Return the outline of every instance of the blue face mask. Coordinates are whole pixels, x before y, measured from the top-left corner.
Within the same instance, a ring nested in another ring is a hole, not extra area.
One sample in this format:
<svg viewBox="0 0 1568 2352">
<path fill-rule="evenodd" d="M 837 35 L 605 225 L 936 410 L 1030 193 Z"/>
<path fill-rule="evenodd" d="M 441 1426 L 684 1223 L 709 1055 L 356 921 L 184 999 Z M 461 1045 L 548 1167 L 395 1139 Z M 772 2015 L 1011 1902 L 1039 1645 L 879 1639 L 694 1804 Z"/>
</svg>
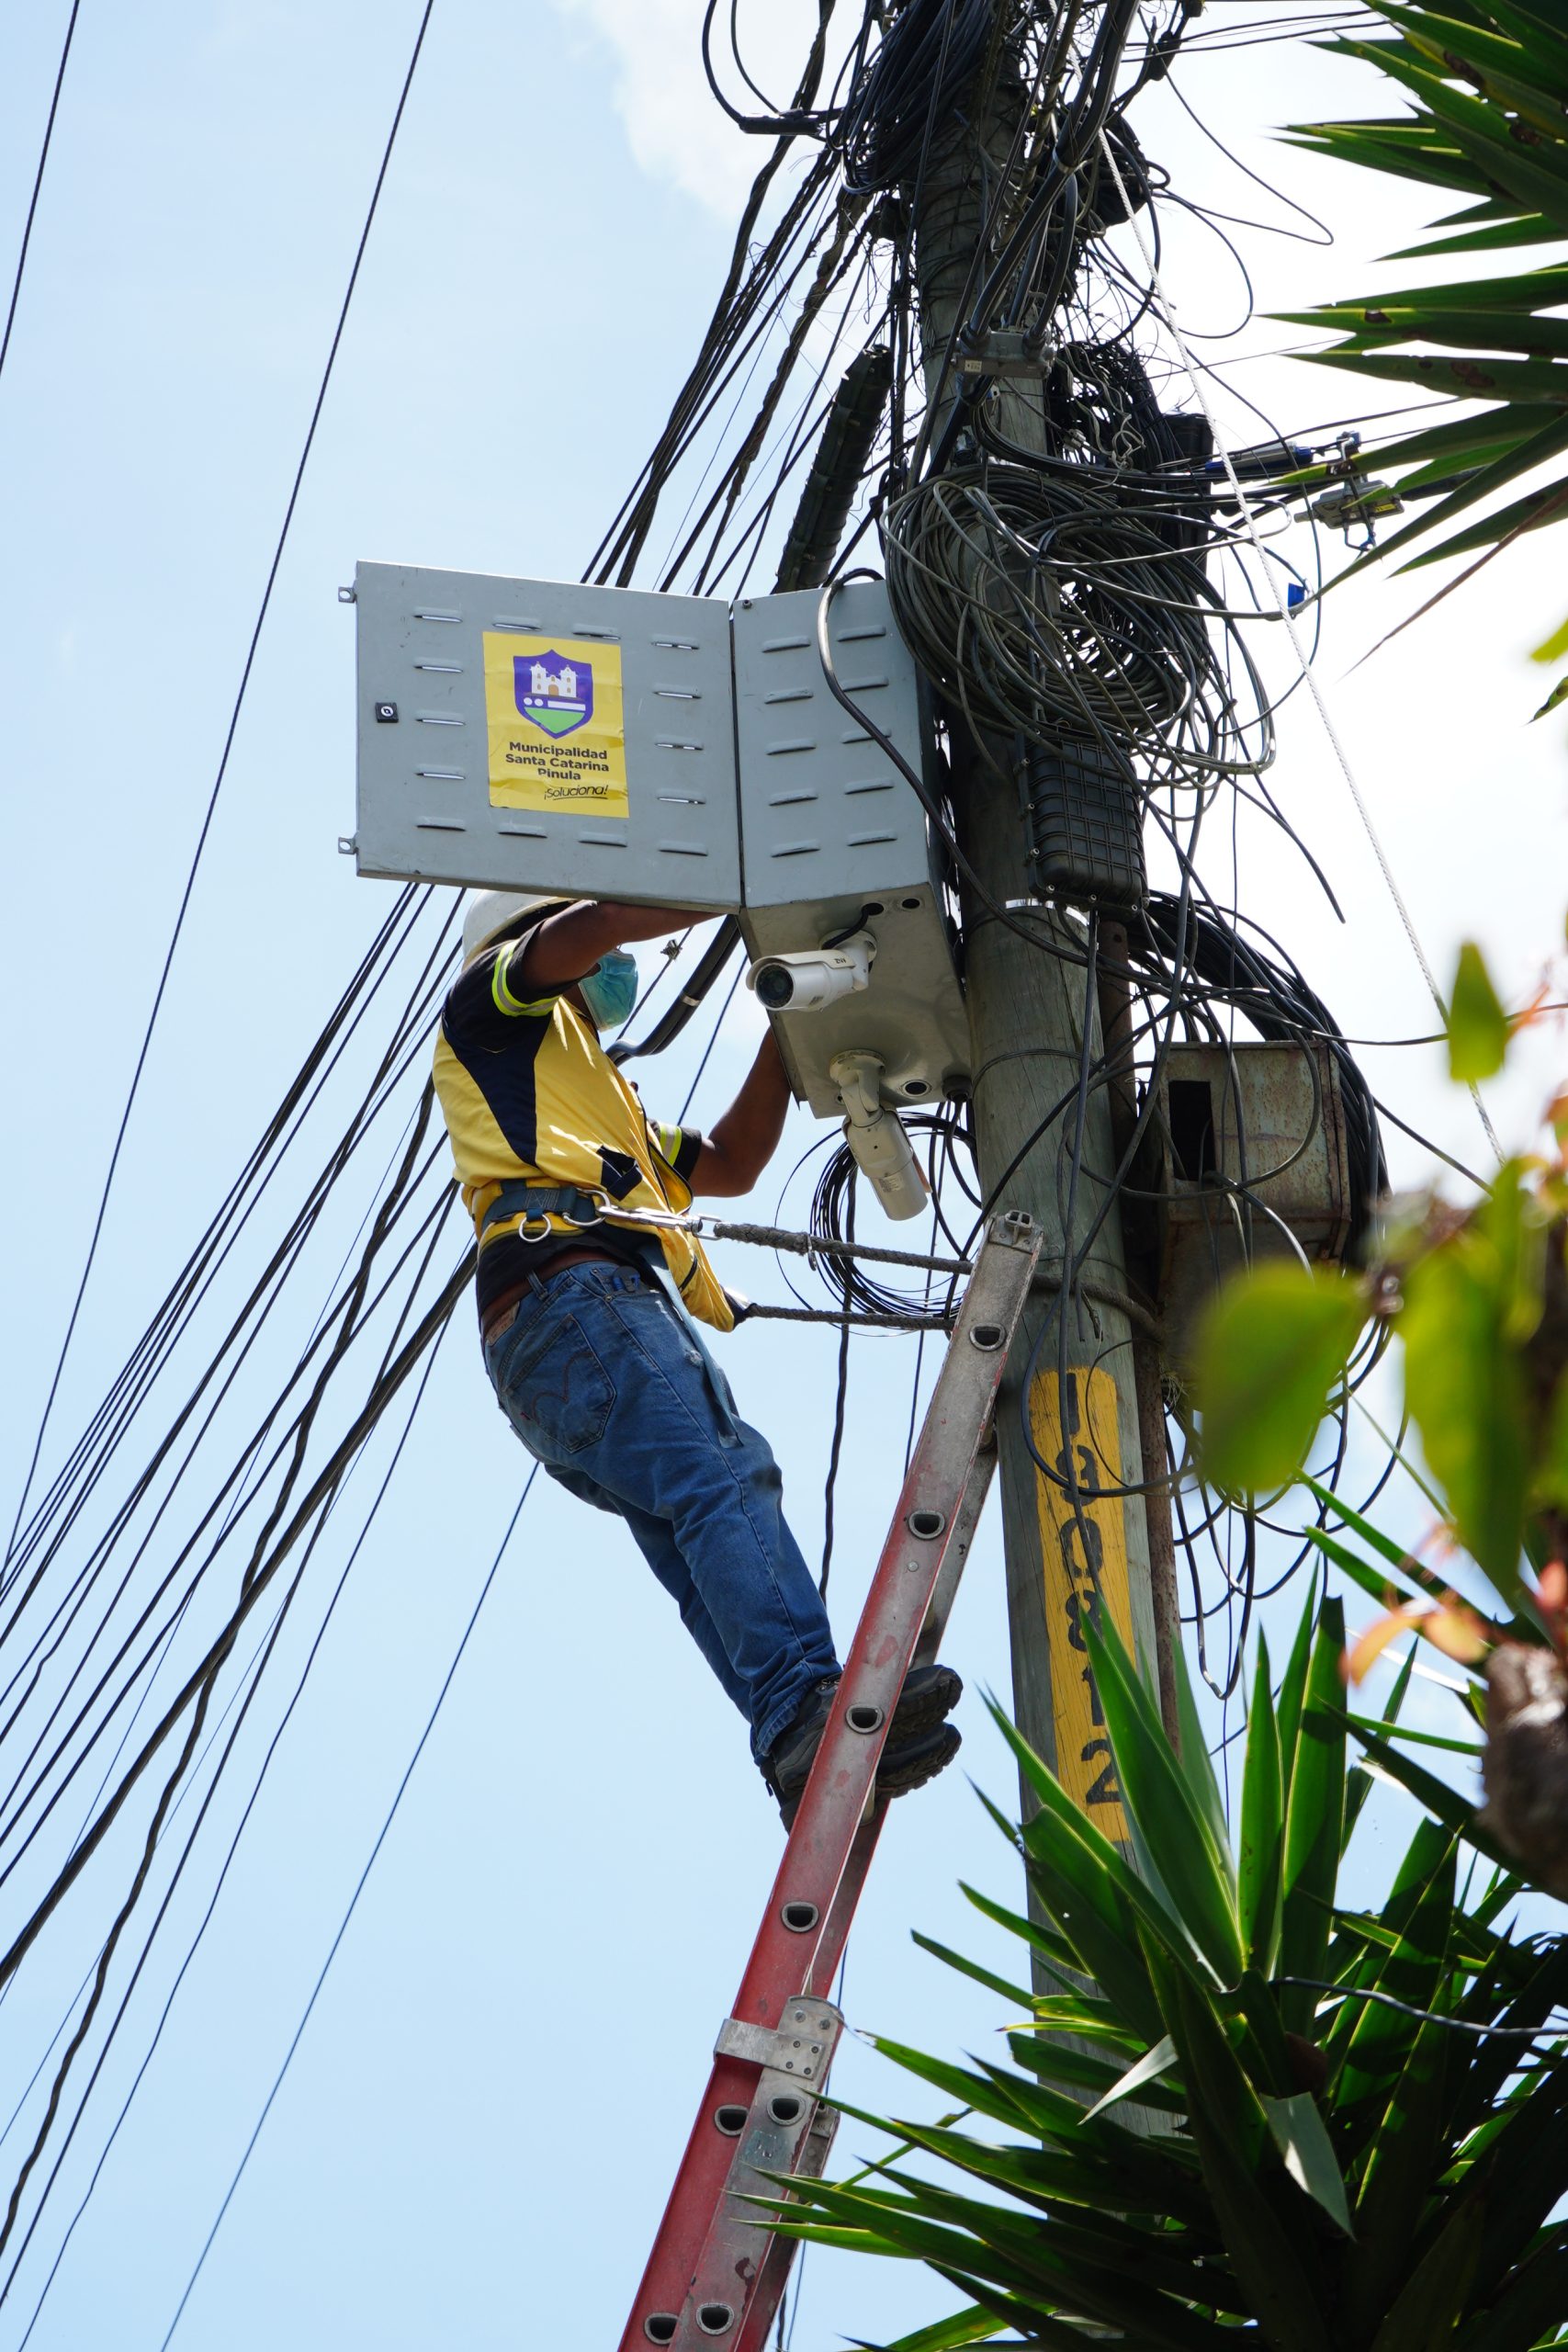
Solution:
<svg viewBox="0 0 1568 2352">
<path fill-rule="evenodd" d="M 621 1026 L 632 1013 L 637 993 L 637 968 L 634 957 L 619 949 L 605 955 L 592 971 L 577 984 L 595 1027 L 602 1031 Z"/>
</svg>

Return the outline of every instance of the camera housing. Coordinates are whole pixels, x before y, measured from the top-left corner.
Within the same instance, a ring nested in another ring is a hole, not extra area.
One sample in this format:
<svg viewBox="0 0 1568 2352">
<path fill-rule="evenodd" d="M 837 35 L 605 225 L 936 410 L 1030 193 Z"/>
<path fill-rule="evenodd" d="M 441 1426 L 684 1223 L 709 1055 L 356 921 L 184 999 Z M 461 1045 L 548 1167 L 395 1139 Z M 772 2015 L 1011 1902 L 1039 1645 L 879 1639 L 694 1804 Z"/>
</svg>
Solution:
<svg viewBox="0 0 1568 2352">
<path fill-rule="evenodd" d="M 869 933 L 862 931 L 836 944 L 816 951 L 784 953 L 761 956 L 748 968 L 747 983 L 767 1012 L 813 1012 L 867 988 L 877 944 Z"/>
<path fill-rule="evenodd" d="M 882 1098 L 886 1073 L 880 1058 L 868 1051 L 851 1050 L 833 1057 L 829 1071 L 845 1114 L 843 1133 L 854 1160 L 870 1183 L 886 1216 L 901 1221 L 919 1215 L 929 1203 L 929 1190 L 907 1134 L 896 1113 L 885 1108 Z"/>
</svg>

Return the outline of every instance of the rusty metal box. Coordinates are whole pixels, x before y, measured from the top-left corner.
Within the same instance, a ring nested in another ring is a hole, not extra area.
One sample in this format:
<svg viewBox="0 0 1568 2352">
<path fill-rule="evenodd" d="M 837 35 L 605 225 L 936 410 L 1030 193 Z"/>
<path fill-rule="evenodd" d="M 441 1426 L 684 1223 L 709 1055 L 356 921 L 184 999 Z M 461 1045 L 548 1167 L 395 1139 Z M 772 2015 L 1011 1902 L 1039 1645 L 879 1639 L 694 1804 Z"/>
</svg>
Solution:
<svg viewBox="0 0 1568 2352">
<path fill-rule="evenodd" d="M 1187 1353 L 1195 1319 L 1222 1280 L 1248 1262 L 1298 1254 L 1313 1263 L 1337 1264 L 1344 1256 L 1351 1227 L 1352 1206 L 1346 1125 L 1337 1069 L 1325 1045 L 1253 1042 L 1232 1045 L 1173 1045 L 1156 1076 L 1156 1124 L 1164 1146 L 1166 1172 L 1160 1208 L 1160 1293 L 1168 1356 L 1179 1367 Z"/>
</svg>

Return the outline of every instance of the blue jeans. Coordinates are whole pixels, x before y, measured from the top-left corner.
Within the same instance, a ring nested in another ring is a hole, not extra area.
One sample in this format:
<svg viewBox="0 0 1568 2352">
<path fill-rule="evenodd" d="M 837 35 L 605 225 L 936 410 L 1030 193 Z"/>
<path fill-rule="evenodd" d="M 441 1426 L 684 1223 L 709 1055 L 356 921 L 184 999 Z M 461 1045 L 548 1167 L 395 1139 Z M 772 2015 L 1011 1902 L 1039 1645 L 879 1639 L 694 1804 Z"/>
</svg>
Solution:
<svg viewBox="0 0 1568 2352">
<path fill-rule="evenodd" d="M 763 1758 L 819 1679 L 839 1671 L 825 1607 L 782 1513 L 782 1477 L 765 1439 L 738 1417 L 728 1382 L 706 1359 L 670 1300 L 628 1266 L 586 1261 L 529 1282 L 510 1325 L 485 1349 L 486 1365 L 503 1412 L 527 1449 L 570 1493 L 623 1519 L 710 1667 L 750 1724 L 753 1756 Z"/>
</svg>

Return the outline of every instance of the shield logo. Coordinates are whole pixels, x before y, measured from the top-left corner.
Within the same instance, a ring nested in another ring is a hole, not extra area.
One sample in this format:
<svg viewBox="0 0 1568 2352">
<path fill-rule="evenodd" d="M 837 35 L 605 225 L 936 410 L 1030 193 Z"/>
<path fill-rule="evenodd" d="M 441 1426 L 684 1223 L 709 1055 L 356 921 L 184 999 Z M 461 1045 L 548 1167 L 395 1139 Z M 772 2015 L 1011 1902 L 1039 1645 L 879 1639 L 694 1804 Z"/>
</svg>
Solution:
<svg viewBox="0 0 1568 2352">
<path fill-rule="evenodd" d="M 537 656 L 513 656 L 515 705 L 522 718 L 553 738 L 561 738 L 583 725 L 592 713 L 592 673 L 589 662 L 568 660 L 552 648 Z"/>
</svg>

